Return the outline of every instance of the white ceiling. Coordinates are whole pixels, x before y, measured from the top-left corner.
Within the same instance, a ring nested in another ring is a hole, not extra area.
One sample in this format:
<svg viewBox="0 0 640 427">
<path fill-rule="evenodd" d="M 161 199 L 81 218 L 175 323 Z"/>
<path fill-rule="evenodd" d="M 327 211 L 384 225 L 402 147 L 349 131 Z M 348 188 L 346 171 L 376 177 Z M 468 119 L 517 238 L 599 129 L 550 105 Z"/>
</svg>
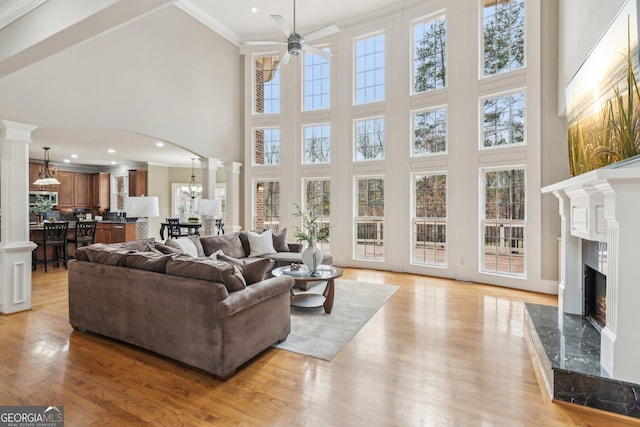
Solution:
<svg viewBox="0 0 640 427">
<path fill-rule="evenodd" d="M 73 164 L 106 166 L 106 165 L 144 162 L 172 166 L 191 166 L 191 158 L 201 156 L 165 142 L 164 147 L 160 148 L 155 145 L 158 141 L 150 137 L 110 129 L 39 128 L 34 131 L 29 154 L 32 159 L 43 159 L 43 146 L 51 146 L 50 157 L 53 162 L 60 163 L 66 160 Z M 174 4 L 240 47 L 244 41 L 255 39 L 281 40 L 285 37 L 269 15 L 281 15 L 293 27 L 293 0 L 179 0 Z M 330 24 L 336 24 L 343 29 L 351 23 L 390 12 L 394 8 L 417 3 L 421 0 L 325 0 L 321 1 L 297 0 L 296 5 L 296 31 L 303 35 Z M 0 0 L 0 29 L 1 29 L 49 0 Z M 112 155 L 105 151 L 109 148 L 116 150 Z M 257 8 L 257 12 L 252 12 L 252 8 Z"/>
</svg>

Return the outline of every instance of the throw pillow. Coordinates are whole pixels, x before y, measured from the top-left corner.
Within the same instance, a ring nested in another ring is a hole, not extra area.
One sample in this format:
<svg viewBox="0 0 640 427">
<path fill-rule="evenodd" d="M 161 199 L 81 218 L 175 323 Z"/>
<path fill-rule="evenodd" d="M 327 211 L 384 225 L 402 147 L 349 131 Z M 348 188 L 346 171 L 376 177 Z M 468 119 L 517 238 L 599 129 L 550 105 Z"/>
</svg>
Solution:
<svg viewBox="0 0 640 427">
<path fill-rule="evenodd" d="M 132 268 L 162 273 L 165 273 L 166 264 L 171 257 L 171 255 L 165 255 L 160 253 L 148 252 L 139 252 L 131 254 L 126 257 L 125 262 L 127 267 Z"/>
<path fill-rule="evenodd" d="M 235 265 L 239 268 L 245 280 L 247 285 L 250 285 L 262 281 L 266 273 L 273 267 L 274 261 L 268 258 L 240 259 L 232 257 L 223 254 L 218 257 L 218 260 L 226 261 Z"/>
<path fill-rule="evenodd" d="M 288 252 L 290 251 L 289 247 L 287 243 L 287 229 L 285 228 L 278 233 L 272 233 L 273 240 L 273 244 L 274 248 L 277 252 Z"/>
<path fill-rule="evenodd" d="M 222 250 L 226 254 L 235 257 L 241 258 L 247 256 L 248 252 L 246 254 L 238 233 L 232 233 L 230 234 L 200 237 L 200 241 L 204 250 L 204 256 L 208 256 L 218 250 Z"/>
<path fill-rule="evenodd" d="M 198 250 L 194 242 L 189 238 L 182 237 L 177 239 L 169 239 L 164 243 L 168 246 L 173 247 L 177 249 L 181 249 L 185 253 L 195 258 L 198 258 Z"/>
<path fill-rule="evenodd" d="M 183 253 L 182 248 L 177 248 L 173 246 L 165 245 L 167 244 L 155 243 L 154 248 L 164 254 L 168 254 Z"/>
<path fill-rule="evenodd" d="M 247 236 L 249 241 L 250 253 L 249 257 L 256 257 L 264 255 L 276 253 L 276 251 L 273 246 L 273 242 L 272 233 L 271 229 L 268 229 L 261 234 L 260 234 L 249 231 L 247 232 Z"/>
<path fill-rule="evenodd" d="M 204 258 L 194 258 L 181 255 L 168 260 L 166 267 L 166 273 L 173 275 L 221 283 L 226 287 L 228 292 L 232 292 L 246 288 L 246 282 L 238 267 L 230 263 Z"/>
</svg>

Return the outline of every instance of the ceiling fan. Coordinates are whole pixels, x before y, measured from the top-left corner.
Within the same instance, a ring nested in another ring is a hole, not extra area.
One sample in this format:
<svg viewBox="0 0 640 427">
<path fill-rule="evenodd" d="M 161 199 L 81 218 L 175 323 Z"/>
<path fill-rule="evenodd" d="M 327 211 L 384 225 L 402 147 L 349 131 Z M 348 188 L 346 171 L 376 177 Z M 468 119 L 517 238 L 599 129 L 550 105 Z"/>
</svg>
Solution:
<svg viewBox="0 0 640 427">
<path fill-rule="evenodd" d="M 279 41 L 247 41 L 246 44 L 251 45 L 271 45 L 280 44 L 287 45 L 287 49 L 281 56 L 280 63 L 284 65 L 290 62 L 291 56 L 299 56 L 304 51 L 316 54 L 329 59 L 333 54 L 309 44 L 307 42 L 322 38 L 338 32 L 339 28 L 334 24 L 332 24 L 302 36 L 296 32 L 296 4 L 293 0 L 293 30 L 288 24 L 282 15 L 271 15 L 271 17 L 284 33 L 287 39 Z"/>
</svg>

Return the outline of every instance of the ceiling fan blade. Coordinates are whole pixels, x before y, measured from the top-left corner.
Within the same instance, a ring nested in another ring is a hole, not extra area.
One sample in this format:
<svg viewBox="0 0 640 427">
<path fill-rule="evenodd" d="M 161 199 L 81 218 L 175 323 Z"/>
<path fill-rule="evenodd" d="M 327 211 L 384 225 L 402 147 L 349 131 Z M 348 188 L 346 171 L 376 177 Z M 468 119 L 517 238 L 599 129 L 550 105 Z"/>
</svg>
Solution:
<svg viewBox="0 0 640 427">
<path fill-rule="evenodd" d="M 280 28 L 287 38 L 288 37 L 293 33 L 293 32 L 283 16 L 279 15 L 271 15 L 271 17 Z"/>
<path fill-rule="evenodd" d="M 325 37 L 336 33 L 340 31 L 338 26 L 334 24 L 330 25 L 312 32 L 302 37 L 306 41 L 311 41 Z"/>
<path fill-rule="evenodd" d="M 279 63 L 282 65 L 287 65 L 290 61 L 291 56 L 287 49 L 281 56 L 281 58 Z"/>
<path fill-rule="evenodd" d="M 304 51 L 319 55 L 327 59 L 330 59 L 333 55 L 333 54 L 327 51 L 308 44 L 303 44 L 302 48 Z"/>
<path fill-rule="evenodd" d="M 270 45 L 287 44 L 287 42 L 285 41 L 264 41 L 256 40 L 252 40 L 243 42 L 247 45 Z"/>
</svg>

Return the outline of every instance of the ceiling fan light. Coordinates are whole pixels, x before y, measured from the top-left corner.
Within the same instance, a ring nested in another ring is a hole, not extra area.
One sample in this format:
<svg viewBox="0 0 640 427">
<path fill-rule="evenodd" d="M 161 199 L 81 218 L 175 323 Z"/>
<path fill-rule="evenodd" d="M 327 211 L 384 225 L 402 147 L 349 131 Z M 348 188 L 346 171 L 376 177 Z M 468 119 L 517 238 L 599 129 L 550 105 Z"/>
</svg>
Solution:
<svg viewBox="0 0 640 427">
<path fill-rule="evenodd" d="M 288 50 L 290 54 L 294 56 L 298 56 L 301 54 L 302 48 L 302 43 L 299 41 L 290 41 L 288 44 Z"/>
</svg>

